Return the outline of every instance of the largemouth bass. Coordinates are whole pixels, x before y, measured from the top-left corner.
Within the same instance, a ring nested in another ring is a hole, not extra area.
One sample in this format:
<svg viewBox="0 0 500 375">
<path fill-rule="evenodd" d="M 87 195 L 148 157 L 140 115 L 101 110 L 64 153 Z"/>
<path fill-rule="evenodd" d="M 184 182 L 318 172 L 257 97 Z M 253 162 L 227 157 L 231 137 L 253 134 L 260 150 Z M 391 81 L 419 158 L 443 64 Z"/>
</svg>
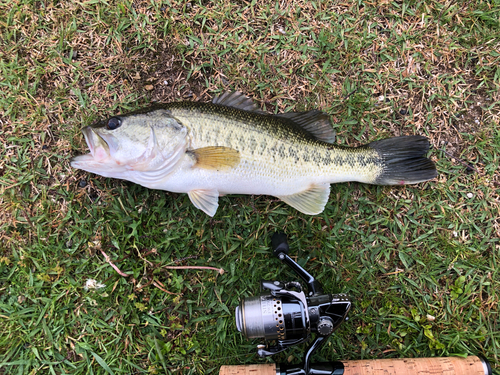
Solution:
<svg viewBox="0 0 500 375">
<path fill-rule="evenodd" d="M 316 110 L 273 115 L 262 112 L 252 100 L 238 92 L 227 92 L 210 103 L 190 102 L 177 102 L 161 104 L 131 113 L 112 117 L 105 121 L 82 129 L 91 154 L 74 157 L 71 162 L 72 167 L 107 177 L 125 179 L 149 188 L 188 194 L 192 203 L 211 217 L 216 214 L 219 196 L 226 194 L 258 194 L 275 196 L 301 212 L 312 215 L 322 213 L 329 197 L 331 183 L 353 181 L 381 185 L 394 185 L 413 184 L 433 179 L 437 174 L 434 163 L 424 156 L 429 149 L 428 139 L 422 136 L 407 136 L 385 139 L 354 148 L 334 144 L 335 135 L 327 114 Z"/>
</svg>

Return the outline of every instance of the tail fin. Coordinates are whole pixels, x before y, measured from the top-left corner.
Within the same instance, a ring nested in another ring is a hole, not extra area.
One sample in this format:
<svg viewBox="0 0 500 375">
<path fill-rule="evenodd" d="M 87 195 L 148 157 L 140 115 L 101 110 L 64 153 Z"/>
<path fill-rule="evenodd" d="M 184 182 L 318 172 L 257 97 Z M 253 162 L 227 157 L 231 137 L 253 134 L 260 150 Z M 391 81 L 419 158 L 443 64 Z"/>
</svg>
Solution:
<svg viewBox="0 0 500 375">
<path fill-rule="evenodd" d="M 378 152 L 384 166 L 383 171 L 377 178 L 374 183 L 380 185 L 393 185 L 414 184 L 432 179 L 437 176 L 437 172 L 434 163 L 424 156 L 429 151 L 430 145 L 428 139 L 422 136 L 415 135 L 413 136 L 407 136 L 395 137 L 378 141 L 371 142 L 368 146 Z"/>
</svg>

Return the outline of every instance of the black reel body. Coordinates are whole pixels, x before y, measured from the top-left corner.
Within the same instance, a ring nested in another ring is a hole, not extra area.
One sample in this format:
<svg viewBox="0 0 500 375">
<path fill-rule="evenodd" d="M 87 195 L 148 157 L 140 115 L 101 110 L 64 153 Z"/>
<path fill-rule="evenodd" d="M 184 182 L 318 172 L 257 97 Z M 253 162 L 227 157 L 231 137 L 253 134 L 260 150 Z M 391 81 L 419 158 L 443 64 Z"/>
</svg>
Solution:
<svg viewBox="0 0 500 375">
<path fill-rule="evenodd" d="M 291 268 L 308 286 L 308 292 L 304 292 L 299 282 L 261 281 L 262 295 L 243 299 L 236 309 L 236 322 L 237 328 L 247 339 L 263 338 L 267 341 L 275 341 L 275 345 L 258 345 L 258 355 L 264 357 L 278 353 L 292 346 L 308 340 L 312 334 L 317 335 L 306 355 L 306 360 L 316 350 L 323 345 L 326 340 L 342 322 L 346 320 L 352 303 L 346 294 L 325 294 L 318 281 L 288 256 L 288 246 L 285 234 L 275 234 L 272 239 L 274 255 Z"/>
</svg>

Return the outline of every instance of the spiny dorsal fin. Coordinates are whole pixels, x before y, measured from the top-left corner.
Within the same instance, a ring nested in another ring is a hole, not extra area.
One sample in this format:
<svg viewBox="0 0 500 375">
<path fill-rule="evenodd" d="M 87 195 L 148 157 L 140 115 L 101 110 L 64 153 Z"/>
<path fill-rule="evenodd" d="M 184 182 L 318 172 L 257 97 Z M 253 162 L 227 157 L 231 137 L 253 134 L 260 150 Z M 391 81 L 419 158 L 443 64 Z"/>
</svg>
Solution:
<svg viewBox="0 0 500 375">
<path fill-rule="evenodd" d="M 316 215 L 322 212 L 329 198 L 330 190 L 330 184 L 318 184 L 316 185 L 312 185 L 309 189 L 292 195 L 284 196 L 278 196 L 278 198 L 299 211 L 305 214 L 312 215 Z"/>
<path fill-rule="evenodd" d="M 226 106 L 248 111 L 260 113 L 266 113 L 261 111 L 257 104 L 250 98 L 238 91 L 230 92 L 232 91 L 227 91 L 221 95 L 213 98 L 212 103 Z"/>
<path fill-rule="evenodd" d="M 193 205 L 197 208 L 203 211 L 208 215 L 212 217 L 214 216 L 217 210 L 218 206 L 218 199 L 219 195 L 218 191 L 214 189 L 210 190 L 204 189 L 200 189 L 196 190 L 192 190 L 187 193 Z"/>
<path fill-rule="evenodd" d="M 207 147 L 196 149 L 192 151 L 195 156 L 196 160 L 195 167 L 214 170 L 226 170 L 237 166 L 240 160 L 240 156 L 238 151 L 232 148 L 219 146 L 211 146 Z"/>
<path fill-rule="evenodd" d="M 304 130 L 312 135 L 317 139 L 329 143 L 334 143 L 336 134 L 329 119 L 329 115 L 318 110 L 310 110 L 312 111 L 300 112 L 291 112 L 275 115 L 275 116 L 289 119 L 298 125 Z"/>
</svg>

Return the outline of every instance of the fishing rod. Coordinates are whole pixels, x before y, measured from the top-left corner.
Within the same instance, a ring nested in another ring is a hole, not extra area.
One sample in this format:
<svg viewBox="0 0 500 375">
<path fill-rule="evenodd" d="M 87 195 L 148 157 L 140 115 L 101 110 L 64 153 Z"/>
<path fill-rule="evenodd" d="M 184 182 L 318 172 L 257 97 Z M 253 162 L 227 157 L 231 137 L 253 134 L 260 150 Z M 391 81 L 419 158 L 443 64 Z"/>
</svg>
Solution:
<svg viewBox="0 0 500 375">
<path fill-rule="evenodd" d="M 384 359 L 322 362 L 316 363 L 311 361 L 312 355 L 325 344 L 330 336 L 347 318 L 352 305 L 351 299 L 345 294 L 332 294 L 324 293 L 322 285 L 308 272 L 294 261 L 289 255 L 289 248 L 286 235 L 282 233 L 275 233 L 272 237 L 273 254 L 299 276 L 307 286 L 306 291 L 298 281 L 288 282 L 261 280 L 261 295 L 242 299 L 235 312 L 237 329 L 248 339 L 263 338 L 266 344 L 257 345 L 257 354 L 261 357 L 267 357 L 284 351 L 291 347 L 308 341 L 314 336 L 305 353 L 301 365 L 277 364 L 264 364 L 229 366 L 222 366 L 218 375 L 408 375 L 412 374 L 425 375 L 492 375 L 491 365 L 483 358 L 472 356 L 465 358 L 452 357 L 432 358 Z"/>
</svg>

